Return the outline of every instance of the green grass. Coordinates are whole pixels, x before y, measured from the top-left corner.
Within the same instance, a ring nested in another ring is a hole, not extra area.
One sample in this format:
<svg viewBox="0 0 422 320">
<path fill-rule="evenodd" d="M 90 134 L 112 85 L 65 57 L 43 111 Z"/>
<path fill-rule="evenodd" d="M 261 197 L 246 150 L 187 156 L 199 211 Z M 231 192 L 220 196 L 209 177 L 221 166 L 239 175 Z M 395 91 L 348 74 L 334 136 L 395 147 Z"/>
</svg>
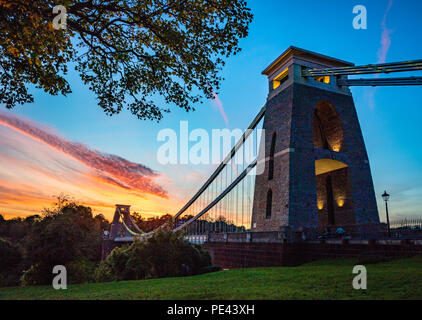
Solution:
<svg viewBox="0 0 422 320">
<path fill-rule="evenodd" d="M 103 283 L 94 283 L 70 285 L 67 290 L 55 290 L 50 286 L 44 286 L 0 288 L 0 299 L 422 299 L 422 256 L 376 264 L 367 265 L 368 277 L 368 290 L 358 290 L 352 289 L 352 268 L 357 262 L 353 260 L 331 260 L 314 262 L 297 267 L 277 267 L 246 269 L 236 269 L 189 277 L 157 279 Z"/>
</svg>

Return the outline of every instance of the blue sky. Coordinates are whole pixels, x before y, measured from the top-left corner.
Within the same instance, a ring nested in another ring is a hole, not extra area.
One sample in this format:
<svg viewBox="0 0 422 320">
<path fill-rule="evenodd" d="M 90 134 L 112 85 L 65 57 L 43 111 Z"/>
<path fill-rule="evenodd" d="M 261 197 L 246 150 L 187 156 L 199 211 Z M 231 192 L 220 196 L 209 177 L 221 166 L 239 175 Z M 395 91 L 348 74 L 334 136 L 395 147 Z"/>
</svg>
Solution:
<svg viewBox="0 0 422 320">
<path fill-rule="evenodd" d="M 260 72 L 289 46 L 293 45 L 359 64 L 376 63 L 379 59 L 384 18 L 391 45 L 386 53 L 387 62 L 422 58 L 422 42 L 420 41 L 422 1 L 392 1 L 390 9 L 385 17 L 390 0 L 353 1 L 345 0 L 259 1 L 247 1 L 254 15 L 249 36 L 241 41 L 242 52 L 228 60 L 223 72 L 224 79 L 219 95 L 228 119 L 228 129 L 245 128 L 265 103 L 268 89 L 266 78 Z M 174 108 L 160 123 L 138 120 L 127 112 L 111 117 L 106 116 L 98 106 L 94 96 L 80 82 L 77 73 L 70 73 L 69 78 L 73 93 L 67 97 L 52 97 L 40 91 L 34 91 L 35 103 L 17 107 L 11 112 L 54 129 L 60 136 L 70 140 L 84 143 L 91 147 L 111 154 L 115 154 L 134 162 L 143 164 L 157 171 L 171 174 L 166 167 L 158 164 L 155 155 L 160 144 L 155 140 L 160 129 L 167 128 L 178 129 L 179 121 L 188 120 L 190 129 L 201 128 L 208 130 L 226 127 L 226 123 L 212 101 L 197 106 L 196 112 L 187 113 Z M 383 87 L 379 88 L 356 88 L 352 89 L 371 165 L 377 199 L 382 206 L 380 195 L 386 188 L 391 195 L 390 207 L 393 218 L 408 217 L 422 217 L 422 157 L 421 122 L 422 114 L 421 101 L 422 87 Z M 184 195 L 178 195 L 177 205 L 181 205 L 200 185 L 212 171 L 213 167 L 195 166 L 190 165 L 180 169 L 180 174 L 197 173 L 197 177 L 186 189 Z M 368 15 L 368 30 L 356 30 L 352 27 L 353 7 L 358 4 L 366 6 Z M 384 210 L 381 206 L 380 215 L 384 220 Z"/>
</svg>

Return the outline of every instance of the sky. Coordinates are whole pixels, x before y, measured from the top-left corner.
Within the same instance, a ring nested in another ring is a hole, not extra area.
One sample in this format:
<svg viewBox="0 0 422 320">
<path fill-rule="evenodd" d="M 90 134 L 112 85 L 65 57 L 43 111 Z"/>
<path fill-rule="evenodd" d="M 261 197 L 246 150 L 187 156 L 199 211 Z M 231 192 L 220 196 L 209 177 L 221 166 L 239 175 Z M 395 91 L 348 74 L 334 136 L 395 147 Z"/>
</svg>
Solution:
<svg viewBox="0 0 422 320">
<path fill-rule="evenodd" d="M 146 215 L 175 214 L 215 169 L 215 165 L 162 165 L 157 160 L 157 152 L 162 143 L 156 140 L 160 130 L 168 128 L 179 131 L 180 121 L 188 121 L 189 130 L 201 128 L 209 132 L 213 129 L 245 129 L 264 104 L 268 93 L 268 82 L 261 72 L 288 47 L 292 45 L 352 62 L 356 65 L 417 59 L 422 59 L 422 42 L 420 41 L 422 2 L 407 0 L 343 0 L 261 1 L 247 1 L 254 16 L 248 37 L 240 41 L 242 52 L 228 59 L 222 74 L 225 79 L 214 99 L 196 106 L 196 111 L 188 113 L 170 105 L 171 111 L 160 123 L 138 120 L 127 111 L 111 117 L 105 115 L 91 92 L 83 85 L 75 72 L 70 72 L 68 77 L 73 93 L 67 96 L 50 96 L 39 90 L 32 90 L 36 102 L 15 107 L 10 112 L 0 105 L 0 214 L 8 218 L 36 214 L 53 203 L 55 195 L 66 194 L 111 219 L 115 204 L 130 204 L 134 210 Z M 352 90 L 370 161 L 381 220 L 385 220 L 383 202 L 380 196 L 385 189 L 392 195 L 389 204 L 392 219 L 422 217 L 422 174 L 421 103 L 422 86 L 406 87 L 353 87 Z M 366 30 L 354 30 L 352 22 L 355 15 L 352 11 L 355 5 L 363 5 L 367 7 L 368 23 Z"/>
</svg>

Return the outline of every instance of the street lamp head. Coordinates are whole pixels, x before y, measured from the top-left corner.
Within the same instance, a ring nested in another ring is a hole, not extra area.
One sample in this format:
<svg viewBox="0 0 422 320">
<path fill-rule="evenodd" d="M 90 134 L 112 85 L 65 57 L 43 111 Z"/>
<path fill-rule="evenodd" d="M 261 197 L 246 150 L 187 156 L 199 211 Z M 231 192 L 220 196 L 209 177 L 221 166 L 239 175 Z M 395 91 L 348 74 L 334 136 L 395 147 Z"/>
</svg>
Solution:
<svg viewBox="0 0 422 320">
<path fill-rule="evenodd" d="M 390 197 L 390 196 L 385 190 L 384 193 L 383 192 L 382 197 L 386 203 L 389 199 Z"/>
</svg>

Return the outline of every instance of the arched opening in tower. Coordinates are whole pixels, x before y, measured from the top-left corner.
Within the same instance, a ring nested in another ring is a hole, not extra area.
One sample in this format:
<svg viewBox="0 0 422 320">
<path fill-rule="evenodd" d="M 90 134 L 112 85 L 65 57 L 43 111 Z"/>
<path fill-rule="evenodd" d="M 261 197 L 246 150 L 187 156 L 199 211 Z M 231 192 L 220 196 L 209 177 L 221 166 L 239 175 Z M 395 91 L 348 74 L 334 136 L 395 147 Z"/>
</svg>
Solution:
<svg viewBox="0 0 422 320">
<path fill-rule="evenodd" d="M 355 218 L 353 208 L 353 203 L 351 193 L 351 188 L 348 165 L 343 162 L 331 159 L 320 159 L 315 161 L 315 167 L 317 194 L 318 224 L 318 228 L 321 232 L 328 231 L 334 232 L 336 228 L 341 227 L 345 229 L 350 228 L 355 224 Z"/>
<path fill-rule="evenodd" d="M 335 109 L 332 104 L 326 101 L 321 101 L 317 106 L 314 112 L 313 127 L 314 147 L 338 152 L 341 151 L 345 151 L 344 140 L 344 134 L 342 126 L 340 117 Z"/>
</svg>

